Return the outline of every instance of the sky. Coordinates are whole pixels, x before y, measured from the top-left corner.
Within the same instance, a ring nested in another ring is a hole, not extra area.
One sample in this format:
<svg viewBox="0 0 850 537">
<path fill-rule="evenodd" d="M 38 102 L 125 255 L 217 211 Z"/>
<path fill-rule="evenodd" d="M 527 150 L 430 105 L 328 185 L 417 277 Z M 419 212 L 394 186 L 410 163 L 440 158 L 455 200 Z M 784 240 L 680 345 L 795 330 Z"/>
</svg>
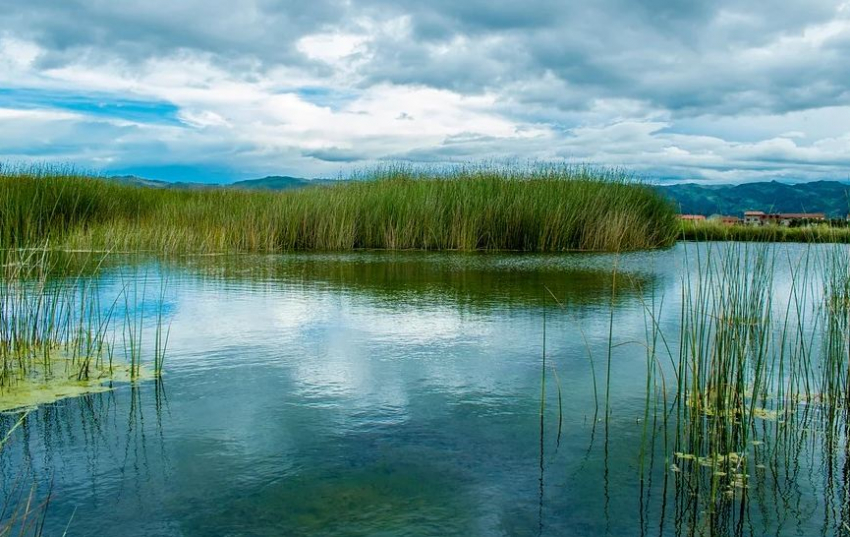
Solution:
<svg viewBox="0 0 850 537">
<path fill-rule="evenodd" d="M 221 182 L 272 175 L 333 177 L 390 163 L 433 166 L 486 162 L 560 162 L 627 169 L 648 180 L 732 183 L 761 180 L 850 180 L 850 2 L 814 0 L 598 0 L 594 1 L 498 0 L 121 0 L 0 0 L 0 163 L 57 163 L 99 173 L 130 174 L 169 180 Z"/>
</svg>

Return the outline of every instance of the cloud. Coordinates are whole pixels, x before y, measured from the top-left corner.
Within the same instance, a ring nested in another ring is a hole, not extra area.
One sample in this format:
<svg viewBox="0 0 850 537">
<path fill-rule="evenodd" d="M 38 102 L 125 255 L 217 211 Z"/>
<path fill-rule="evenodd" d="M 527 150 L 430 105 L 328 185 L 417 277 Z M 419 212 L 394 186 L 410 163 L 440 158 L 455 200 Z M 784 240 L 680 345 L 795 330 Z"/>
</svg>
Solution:
<svg viewBox="0 0 850 537">
<path fill-rule="evenodd" d="M 392 159 L 441 163 L 469 160 L 554 160 L 628 167 L 650 178 L 732 180 L 846 178 L 850 109 L 850 4 L 821 0 L 785 0 L 770 8 L 759 2 L 661 0 L 578 2 L 485 0 L 416 2 L 409 0 L 267 0 L 207 2 L 72 0 L 65 2 L 0 0 L 0 159 L 65 161 L 102 170 L 169 170 L 167 178 L 194 178 L 232 173 L 235 180 L 259 174 L 326 175 Z"/>
</svg>

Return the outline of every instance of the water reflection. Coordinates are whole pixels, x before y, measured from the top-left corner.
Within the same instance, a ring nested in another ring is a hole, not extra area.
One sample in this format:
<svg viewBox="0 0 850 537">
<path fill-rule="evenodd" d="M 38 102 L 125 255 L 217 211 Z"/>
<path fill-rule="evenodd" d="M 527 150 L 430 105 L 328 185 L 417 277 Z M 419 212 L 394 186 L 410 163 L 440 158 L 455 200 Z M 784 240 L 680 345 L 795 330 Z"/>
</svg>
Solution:
<svg viewBox="0 0 850 537">
<path fill-rule="evenodd" d="M 0 415 L 0 430 L 6 430 L 19 421 L 19 427 L 6 445 L 0 458 L 1 493 L 7 510 L 3 520 L 11 534 L 39 535 L 42 525 L 46 534 L 53 534 L 56 528 L 74 527 L 72 534 L 89 526 L 104 508 L 113 509 L 136 504 L 146 495 L 146 484 L 162 480 L 165 458 L 162 416 L 169 411 L 163 382 L 159 380 L 145 384 L 125 384 L 110 392 L 95 393 L 42 406 L 36 410 Z M 29 509 L 31 499 L 20 495 L 21 483 L 32 484 L 32 499 L 46 504 L 44 512 L 33 516 L 20 516 Z"/>
<path fill-rule="evenodd" d="M 502 309 L 546 304 L 550 301 L 545 289 L 550 289 L 558 299 L 569 305 L 591 305 L 609 301 L 615 259 L 623 275 L 616 300 L 626 300 L 641 289 L 652 288 L 659 275 L 653 266 L 657 255 L 651 253 L 558 255 L 441 253 L 415 252 L 360 252 L 335 254 L 295 254 L 283 256 L 238 256 L 192 257 L 175 260 L 174 265 L 229 285 L 254 285 L 273 287 L 279 282 L 297 283 L 313 290 L 344 292 L 370 298 L 374 304 L 394 309 L 423 305 L 438 304 L 455 308 Z"/>
<path fill-rule="evenodd" d="M 98 276 L 105 295 L 142 273 L 157 291 L 159 278 L 168 277 L 166 310 L 172 329 L 163 382 L 118 386 L 111 392 L 61 401 L 33 412 L 0 455 L 4 493 L 23 470 L 52 501 L 44 528 L 60 535 L 70 519 L 76 534 L 127 535 L 524 535 L 835 534 L 847 522 L 846 431 L 826 436 L 821 420 L 797 418 L 786 426 L 763 419 L 761 438 L 770 438 L 749 462 L 751 486 L 706 517 L 699 496 L 706 486 L 704 470 L 671 459 L 668 448 L 676 428 L 662 396 L 647 399 L 646 307 L 659 309 L 658 324 L 673 330 L 680 305 L 682 248 L 648 254 L 539 256 L 399 253 L 303 254 L 285 256 L 116 261 Z M 1 417 L 0 432 L 8 430 L 16 416 Z"/>
</svg>

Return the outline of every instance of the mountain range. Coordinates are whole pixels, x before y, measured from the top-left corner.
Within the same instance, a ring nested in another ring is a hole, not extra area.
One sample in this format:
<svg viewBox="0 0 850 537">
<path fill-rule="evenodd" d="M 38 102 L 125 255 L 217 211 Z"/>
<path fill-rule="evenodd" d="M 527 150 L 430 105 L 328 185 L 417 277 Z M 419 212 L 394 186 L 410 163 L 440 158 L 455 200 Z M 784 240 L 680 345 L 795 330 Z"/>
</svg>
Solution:
<svg viewBox="0 0 850 537">
<path fill-rule="evenodd" d="M 316 179 L 309 179 L 286 176 L 269 176 L 257 179 L 245 180 L 227 184 L 217 184 L 186 182 L 173 182 L 150 179 L 130 175 L 108 177 L 108 179 L 135 186 L 154 188 L 177 189 L 197 189 L 195 190 L 222 188 L 232 188 L 250 190 L 287 190 L 313 186 L 335 184 L 339 180 L 318 178 Z"/>
<path fill-rule="evenodd" d="M 833 218 L 845 217 L 850 211 L 850 184 L 834 181 L 820 181 L 805 183 L 790 184 L 771 181 L 747 183 L 738 185 L 704 185 L 693 183 L 685 183 L 658 187 L 663 193 L 674 201 L 682 214 L 699 214 L 708 216 L 716 214 L 739 216 L 746 210 L 758 210 L 766 212 L 822 212 Z"/>
<path fill-rule="evenodd" d="M 736 185 L 707 185 L 695 183 L 685 183 L 657 186 L 660 191 L 675 202 L 680 213 L 710 215 L 718 214 L 739 216 L 746 210 L 759 210 L 767 212 L 823 212 L 832 218 L 845 217 L 850 211 L 850 184 L 836 181 L 821 181 L 791 184 L 770 181 L 747 183 Z M 335 184 L 340 180 L 328 179 L 308 179 L 289 176 L 269 176 L 258 179 L 245 180 L 223 185 L 185 182 L 171 182 L 148 179 L 135 176 L 114 176 L 109 179 L 142 187 L 190 189 L 233 188 L 252 190 L 288 190 L 312 186 Z"/>
</svg>

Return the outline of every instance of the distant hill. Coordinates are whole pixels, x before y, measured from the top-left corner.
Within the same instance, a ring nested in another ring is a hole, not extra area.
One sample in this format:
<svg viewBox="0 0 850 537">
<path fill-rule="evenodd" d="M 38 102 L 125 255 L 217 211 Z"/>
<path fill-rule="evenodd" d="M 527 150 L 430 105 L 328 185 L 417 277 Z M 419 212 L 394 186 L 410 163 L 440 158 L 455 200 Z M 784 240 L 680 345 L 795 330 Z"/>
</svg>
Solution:
<svg viewBox="0 0 850 537">
<path fill-rule="evenodd" d="M 111 176 L 106 179 L 140 187 L 170 189 L 206 189 L 218 187 L 220 185 L 188 182 L 173 182 L 149 179 L 131 175 L 126 175 L 122 176 Z"/>
<path fill-rule="evenodd" d="M 172 182 L 149 179 L 131 175 L 112 176 L 107 179 L 130 185 L 149 188 L 182 189 L 200 189 L 233 188 L 249 190 L 286 190 L 313 186 L 333 184 L 338 181 L 330 179 L 309 179 L 286 176 L 269 176 L 257 179 L 239 181 L 229 184 L 217 184 L 186 182 Z"/>
<path fill-rule="evenodd" d="M 147 179 L 141 177 L 130 175 L 125 175 L 121 176 L 111 176 L 107 178 L 109 180 L 135 186 L 157 188 L 171 188 L 174 184 L 163 181 Z"/>
<path fill-rule="evenodd" d="M 659 190 L 675 202 L 682 214 L 700 214 L 708 216 L 715 214 L 740 215 L 747 210 L 761 210 L 767 212 L 823 212 L 832 217 L 843 217 L 850 213 L 850 184 L 833 181 L 820 181 L 807 183 L 789 184 L 773 181 L 748 183 L 737 185 L 708 185 L 689 183 L 659 186 Z M 245 180 L 223 185 L 185 182 L 171 182 L 148 179 L 136 176 L 114 176 L 109 179 L 141 187 L 185 189 L 232 188 L 251 190 L 288 190 L 314 186 L 334 184 L 340 180 L 318 178 L 310 179 L 287 176 L 269 176 L 257 179 Z"/>
<path fill-rule="evenodd" d="M 772 181 L 749 183 L 738 185 L 703 185 L 692 183 L 687 183 L 658 187 L 662 192 L 674 200 L 683 214 L 700 214 L 708 216 L 713 214 L 738 215 L 747 210 L 761 210 L 767 212 L 824 212 L 830 217 L 845 217 L 850 211 L 850 184 L 833 181 L 820 181 L 807 183 L 789 184 Z"/>
<path fill-rule="evenodd" d="M 326 179 L 309 179 L 286 176 L 268 176 L 260 179 L 245 180 L 236 182 L 229 185 L 222 185 L 228 187 L 246 189 L 285 190 L 314 186 L 332 184 L 336 183 L 336 180 Z"/>
</svg>

